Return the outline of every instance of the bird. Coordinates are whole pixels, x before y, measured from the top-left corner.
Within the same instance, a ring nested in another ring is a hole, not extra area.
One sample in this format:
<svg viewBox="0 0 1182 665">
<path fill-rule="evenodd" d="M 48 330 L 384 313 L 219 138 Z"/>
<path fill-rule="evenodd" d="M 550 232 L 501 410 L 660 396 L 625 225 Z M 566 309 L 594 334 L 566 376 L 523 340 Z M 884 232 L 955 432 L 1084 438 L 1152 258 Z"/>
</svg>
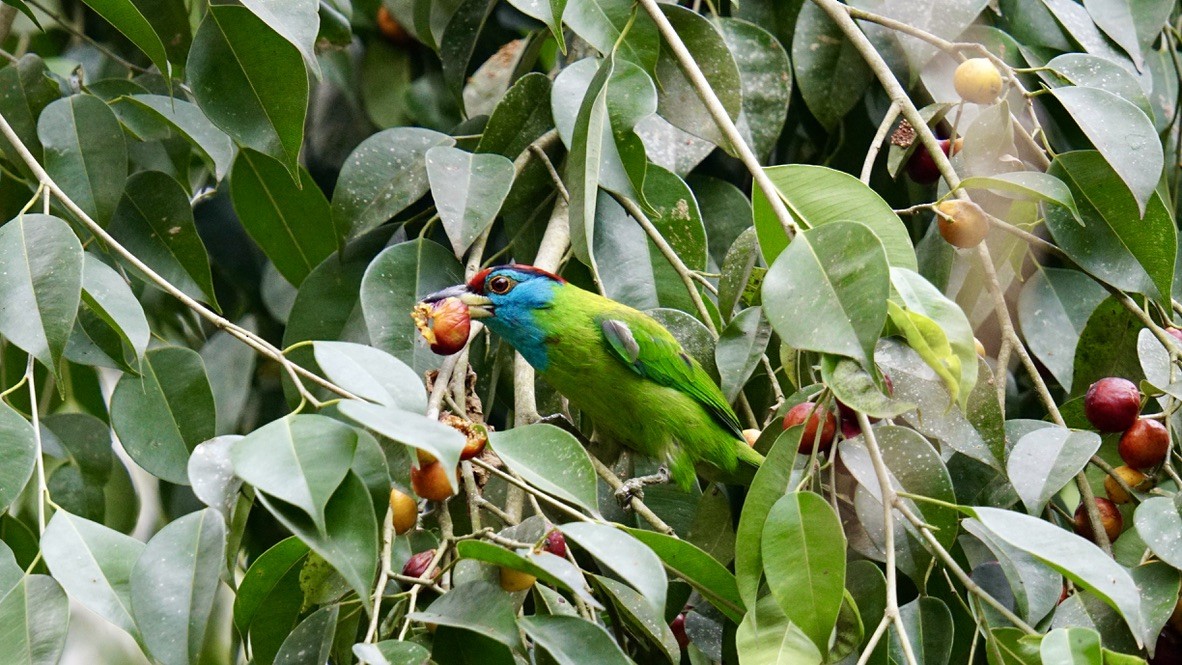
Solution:
<svg viewBox="0 0 1182 665">
<path fill-rule="evenodd" d="M 705 465 L 703 474 L 721 479 L 746 478 L 748 483 L 764 458 L 745 441 L 739 420 L 717 384 L 666 328 L 648 314 L 579 287 L 546 270 L 529 265 L 515 263 L 485 268 L 467 282 L 446 288 L 422 298 L 427 304 L 456 297 L 468 307 L 470 318 L 480 319 L 491 331 L 513 347 L 552 386 L 594 423 L 596 436 L 660 461 L 674 482 L 685 490 L 694 486 L 699 466 Z"/>
</svg>

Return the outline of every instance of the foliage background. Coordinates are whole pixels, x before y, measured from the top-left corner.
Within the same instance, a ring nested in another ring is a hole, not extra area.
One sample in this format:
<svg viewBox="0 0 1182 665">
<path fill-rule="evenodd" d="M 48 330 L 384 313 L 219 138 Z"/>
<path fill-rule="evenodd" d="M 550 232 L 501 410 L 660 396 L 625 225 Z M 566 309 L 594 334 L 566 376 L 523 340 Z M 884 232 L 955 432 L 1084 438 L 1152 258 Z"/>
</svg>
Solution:
<svg viewBox="0 0 1182 665">
<path fill-rule="evenodd" d="M 1123 534 L 1095 545 L 1071 533 L 1071 511 L 1095 494 L 1118 459 L 1115 435 L 1097 435 L 1082 416 L 1081 394 L 1103 375 L 1135 380 L 1173 432 L 1179 422 L 1178 343 L 1166 331 L 1178 317 L 1179 8 L 1168 0 L 952 0 L 657 2 L 646 0 L 239 0 L 4 0 L 0 14 L 0 390 L 0 630 L 8 663 L 78 662 L 689 663 L 1131 663 L 1180 649 L 1168 620 L 1177 603 L 1182 553 L 1176 454 L 1152 472 L 1154 486 L 1123 507 Z M 693 493 L 653 486 L 624 513 L 611 495 L 620 478 L 653 471 L 654 461 L 617 456 L 537 418 L 564 412 L 584 436 L 593 430 L 500 341 L 477 330 L 466 352 L 441 359 L 418 339 L 408 314 L 417 298 L 510 257 L 560 271 L 569 281 L 654 313 L 717 378 L 769 458 L 749 490 L 706 483 Z M 391 486 L 407 491 L 416 448 L 461 471 L 452 500 L 426 504 L 418 529 L 394 538 L 386 501 Z M 796 455 L 800 429 L 781 432 L 780 415 L 805 398 L 850 404 L 859 422 L 828 455 Z M 969 197 L 992 216 L 984 245 L 957 251 L 935 232 L 933 201 Z M 1007 79 L 998 103 L 961 104 L 950 78 L 964 57 L 989 57 Z M 437 420 L 449 411 L 494 429 L 484 456 L 458 464 L 463 437 Z M 929 150 L 942 179 L 920 184 L 902 173 L 913 153 Z M 412 553 L 437 548 L 430 581 L 399 574 Z M 500 590 L 497 567 L 527 571 L 540 581 L 523 593 Z M 571 545 L 565 560 L 536 549 L 553 524 Z M 668 624 L 684 612 L 689 647 L 680 648 Z M 955 134 L 964 147 L 948 161 L 934 143 Z M 891 139 L 904 116 L 918 132 L 913 144 Z"/>
</svg>

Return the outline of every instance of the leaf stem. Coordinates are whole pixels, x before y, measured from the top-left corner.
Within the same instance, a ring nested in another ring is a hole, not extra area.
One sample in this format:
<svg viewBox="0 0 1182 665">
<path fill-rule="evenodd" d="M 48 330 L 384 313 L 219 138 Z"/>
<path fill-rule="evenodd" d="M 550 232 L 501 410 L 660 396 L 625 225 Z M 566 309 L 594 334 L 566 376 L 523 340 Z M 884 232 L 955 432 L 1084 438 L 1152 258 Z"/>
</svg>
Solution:
<svg viewBox="0 0 1182 665">
<path fill-rule="evenodd" d="M 861 171 L 860 179 L 865 185 L 870 186 L 870 179 L 874 164 L 889 130 L 894 123 L 900 112 L 899 104 L 892 101 L 880 124 L 867 152 Z"/>
</svg>

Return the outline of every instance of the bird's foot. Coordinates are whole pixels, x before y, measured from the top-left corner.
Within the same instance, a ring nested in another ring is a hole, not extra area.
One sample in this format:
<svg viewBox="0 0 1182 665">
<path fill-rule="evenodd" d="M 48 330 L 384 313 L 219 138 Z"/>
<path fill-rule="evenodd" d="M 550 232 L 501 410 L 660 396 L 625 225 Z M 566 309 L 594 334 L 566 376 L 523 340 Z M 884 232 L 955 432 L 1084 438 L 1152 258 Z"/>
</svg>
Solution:
<svg viewBox="0 0 1182 665">
<path fill-rule="evenodd" d="M 614 493 L 615 498 L 622 508 L 626 511 L 631 509 L 631 502 L 633 498 L 644 500 L 644 488 L 649 485 L 665 484 L 669 482 L 671 478 L 670 472 L 665 466 L 661 466 L 656 473 L 650 475 L 635 477 L 624 481 Z"/>
</svg>

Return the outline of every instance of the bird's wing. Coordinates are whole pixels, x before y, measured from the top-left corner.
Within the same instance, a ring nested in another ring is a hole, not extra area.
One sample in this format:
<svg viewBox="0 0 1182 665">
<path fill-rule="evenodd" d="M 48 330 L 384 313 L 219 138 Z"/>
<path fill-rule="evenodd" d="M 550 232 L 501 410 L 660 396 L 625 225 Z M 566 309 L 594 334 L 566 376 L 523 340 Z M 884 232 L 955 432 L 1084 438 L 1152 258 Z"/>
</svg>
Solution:
<svg viewBox="0 0 1182 665">
<path fill-rule="evenodd" d="M 660 385 L 678 390 L 692 397 L 704 406 L 719 423 L 741 438 L 742 429 L 737 417 L 719 388 L 697 361 L 687 354 L 677 341 L 662 328 L 659 333 L 649 330 L 645 326 L 633 325 L 618 319 L 603 319 L 600 325 L 609 347 L 616 356 L 638 374 Z"/>
</svg>

